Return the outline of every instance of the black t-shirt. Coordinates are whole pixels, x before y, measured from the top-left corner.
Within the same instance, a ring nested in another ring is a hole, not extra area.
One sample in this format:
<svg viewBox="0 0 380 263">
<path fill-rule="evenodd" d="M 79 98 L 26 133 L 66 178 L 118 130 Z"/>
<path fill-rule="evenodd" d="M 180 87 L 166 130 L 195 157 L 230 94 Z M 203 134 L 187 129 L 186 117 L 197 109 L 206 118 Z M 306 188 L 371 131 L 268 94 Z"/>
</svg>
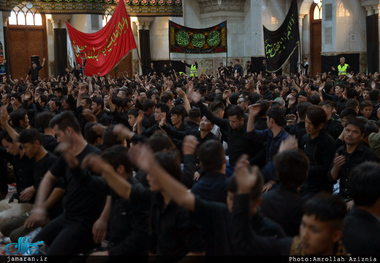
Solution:
<svg viewBox="0 0 380 263">
<path fill-rule="evenodd" d="M 57 160 L 57 157 L 53 154 L 49 152 L 40 160 L 41 161 L 35 162 L 34 171 L 34 186 L 36 190 L 36 194 L 38 189 L 38 188 L 44 176 L 49 169 L 54 165 Z M 58 200 L 53 206 L 48 209 L 49 218 L 52 219 L 56 217 L 62 213 L 63 211 L 62 204 L 62 200 Z M 60 188 L 65 189 L 64 179 L 62 178 L 58 178 L 54 185 L 54 188 Z"/>
<path fill-rule="evenodd" d="M 102 177 L 93 175 L 86 169 L 82 170 L 79 168 L 83 160 L 88 154 L 92 153 L 101 154 L 100 150 L 93 146 L 87 144 L 83 151 L 78 155 L 76 157 L 79 163 L 79 167 L 70 170 L 62 155 L 50 169 L 51 173 L 56 177 L 63 177 L 66 185 L 66 194 L 63 200 L 63 205 L 66 217 L 87 219 L 94 222 L 100 215 L 104 207 L 107 193 L 104 181 Z"/>
<path fill-rule="evenodd" d="M 37 192 L 39 185 L 44 176 L 49 169 L 53 166 L 57 159 L 57 157 L 53 155 L 54 154 L 48 152 L 42 159 L 37 162 L 35 162 L 34 167 L 33 173 L 34 177 L 34 186 Z"/>
<path fill-rule="evenodd" d="M 42 142 L 43 147 L 49 152 L 52 153 L 54 153 L 54 151 L 58 143 L 56 138 L 50 135 L 43 135 Z"/>
<path fill-rule="evenodd" d="M 157 255 L 164 256 L 170 256 L 170 258 L 166 258 L 168 262 L 177 261 L 189 252 L 200 252 L 204 251 L 204 245 L 201 236 L 200 228 L 193 223 L 190 217 L 190 213 L 187 209 L 177 206 L 172 199 L 167 206 L 166 204 L 165 206 L 162 195 L 158 192 L 152 192 L 148 189 L 138 184 L 132 188 L 130 199 L 131 202 L 150 202 L 151 208 L 151 218 L 153 237 L 151 248 L 157 243 Z M 159 260 L 163 260 L 162 256 Z"/>
<path fill-rule="evenodd" d="M 12 155 L 11 158 L 11 163 L 13 166 L 13 171 L 16 178 L 16 184 L 17 194 L 20 195 L 23 190 L 33 185 L 34 178 L 33 177 L 33 168 L 35 163 L 34 159 L 29 159 L 25 154 L 21 157 L 21 159 L 19 155 L 16 156 Z"/>
<path fill-rule="evenodd" d="M 42 66 L 37 67 L 35 69 L 33 68 L 30 69 L 28 73 L 28 75 L 31 75 L 31 80 L 33 81 L 37 81 L 38 79 L 38 73 L 41 68 L 42 70 Z"/>
</svg>

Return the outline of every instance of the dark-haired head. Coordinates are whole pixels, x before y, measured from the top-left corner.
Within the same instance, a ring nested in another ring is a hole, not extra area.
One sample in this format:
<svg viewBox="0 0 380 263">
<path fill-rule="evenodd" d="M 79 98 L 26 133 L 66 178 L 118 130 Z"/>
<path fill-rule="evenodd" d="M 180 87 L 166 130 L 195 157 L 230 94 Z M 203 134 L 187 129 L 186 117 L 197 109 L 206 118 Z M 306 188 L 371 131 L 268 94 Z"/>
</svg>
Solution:
<svg viewBox="0 0 380 263">
<path fill-rule="evenodd" d="M 115 125 L 112 125 L 105 129 L 102 136 L 102 138 L 103 144 L 106 149 L 115 145 L 121 145 L 126 146 L 126 140 L 124 139 L 119 138 L 119 136 L 113 132 L 114 126 Z"/>
<path fill-rule="evenodd" d="M 20 134 L 18 138 L 18 142 L 19 142 L 26 156 L 30 158 L 35 158 L 38 154 L 39 152 L 43 151 L 42 140 L 42 135 L 38 130 L 34 129 L 24 129 Z"/>
<path fill-rule="evenodd" d="M 54 116 L 51 120 L 49 124 L 50 127 L 55 129 L 55 127 L 59 130 L 65 133 L 68 128 L 72 129 L 75 133 L 80 134 L 81 134 L 80 124 L 72 111 L 65 111 L 63 112 L 58 114 Z"/>
<path fill-rule="evenodd" d="M 132 173 L 133 168 L 129 158 L 128 152 L 127 148 L 121 145 L 115 145 L 105 149 L 102 154 L 102 158 L 110 164 L 114 169 L 118 174 L 125 172 L 126 175 L 131 175 Z M 124 169 L 120 170 L 120 173 L 118 171 L 118 168 L 119 170 L 121 165 Z"/>
<path fill-rule="evenodd" d="M 306 179 L 309 171 L 310 162 L 306 155 L 300 150 L 288 150 L 277 154 L 273 160 L 276 171 L 280 180 L 280 183 L 292 189 L 298 189 L 303 183 Z"/>
<path fill-rule="evenodd" d="M 269 120 L 273 120 L 275 124 L 281 127 L 285 124 L 285 112 L 283 108 L 279 107 L 273 107 L 269 109 L 266 114 L 268 119 Z M 268 127 L 269 128 L 270 124 Z"/>
<path fill-rule="evenodd" d="M 217 172 L 221 172 L 221 169 L 222 171 L 225 163 L 226 163 L 225 152 L 223 146 L 219 141 L 213 140 L 209 140 L 200 145 L 197 151 L 201 167 L 203 168 L 205 172 L 210 173 Z"/>
<path fill-rule="evenodd" d="M 380 164 L 373 162 L 365 162 L 353 168 L 351 172 L 349 178 L 348 185 L 350 194 L 354 201 L 356 206 L 370 207 L 374 205 L 378 201 L 380 197 L 380 175 Z"/>
<path fill-rule="evenodd" d="M 180 182 L 182 179 L 181 162 L 179 153 L 176 151 L 163 151 L 161 152 L 156 152 L 154 155 L 155 159 L 160 166 L 171 176 Z M 151 176 L 148 172 L 147 177 L 147 179 L 150 186 L 150 190 L 153 191 L 160 191 L 161 187 L 156 183 L 156 180 L 154 176 Z"/>
<path fill-rule="evenodd" d="M 152 150 L 154 152 L 167 151 L 171 151 L 175 149 L 175 145 L 165 131 L 157 130 L 148 140 L 148 144 Z"/>
</svg>

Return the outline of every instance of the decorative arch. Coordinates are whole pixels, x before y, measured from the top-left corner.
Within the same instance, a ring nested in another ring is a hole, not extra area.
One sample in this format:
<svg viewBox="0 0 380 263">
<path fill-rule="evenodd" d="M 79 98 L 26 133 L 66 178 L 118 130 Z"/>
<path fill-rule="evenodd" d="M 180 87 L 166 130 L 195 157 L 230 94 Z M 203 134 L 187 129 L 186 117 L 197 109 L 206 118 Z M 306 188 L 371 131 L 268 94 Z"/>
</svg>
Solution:
<svg viewBox="0 0 380 263">
<path fill-rule="evenodd" d="M 8 19 L 8 25 L 13 26 L 43 26 L 43 21 L 42 16 L 38 11 L 31 9 L 26 6 L 26 4 L 20 3 L 19 5 L 15 6 L 11 12 L 10 16 Z"/>
</svg>

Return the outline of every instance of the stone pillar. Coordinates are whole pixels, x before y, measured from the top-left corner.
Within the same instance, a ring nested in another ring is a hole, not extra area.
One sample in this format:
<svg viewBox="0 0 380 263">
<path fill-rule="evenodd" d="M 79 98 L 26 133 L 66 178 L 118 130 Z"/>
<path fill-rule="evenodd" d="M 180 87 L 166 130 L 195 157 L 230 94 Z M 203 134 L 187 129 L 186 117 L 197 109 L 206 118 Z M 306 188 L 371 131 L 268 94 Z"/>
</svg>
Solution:
<svg viewBox="0 0 380 263">
<path fill-rule="evenodd" d="M 367 16 L 370 16 L 376 14 L 378 15 L 378 46 L 380 46 L 380 16 L 379 12 L 380 8 L 380 4 L 378 0 L 369 0 L 363 2 L 362 5 L 366 10 L 367 14 Z M 379 58 L 378 64 L 378 68 L 380 68 L 380 47 L 378 56 Z"/>
<path fill-rule="evenodd" d="M 302 52 L 303 48 L 303 41 L 302 43 L 303 37 L 303 18 L 307 15 L 305 14 L 300 14 L 299 17 L 299 36 L 300 40 L 298 48 L 300 56 L 299 57 L 299 62 L 303 63 L 303 56 Z M 301 65 L 298 65 L 298 70 L 300 70 Z"/>
<path fill-rule="evenodd" d="M 138 43 L 140 54 L 140 62 L 145 66 L 150 66 L 151 59 L 150 42 L 150 30 L 149 32 L 150 25 L 154 18 L 139 18 L 137 22 L 136 20 L 136 24 L 138 27 L 138 35 L 139 35 L 138 39 Z M 143 74 L 144 72 L 145 74 L 145 69 L 144 67 L 141 69 Z"/>
</svg>

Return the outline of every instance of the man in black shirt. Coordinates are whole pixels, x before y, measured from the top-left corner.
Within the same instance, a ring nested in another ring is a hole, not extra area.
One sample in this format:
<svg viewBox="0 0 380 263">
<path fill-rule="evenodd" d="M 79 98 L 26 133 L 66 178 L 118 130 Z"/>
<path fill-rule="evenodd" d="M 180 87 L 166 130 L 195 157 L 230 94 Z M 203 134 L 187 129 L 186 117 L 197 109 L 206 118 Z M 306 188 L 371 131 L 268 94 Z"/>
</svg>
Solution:
<svg viewBox="0 0 380 263">
<path fill-rule="evenodd" d="M 348 189 L 349 181 L 349 174 L 354 167 L 366 161 L 379 162 L 377 156 L 367 147 L 363 144 L 362 139 L 364 135 L 364 123 L 360 119 L 357 118 L 348 120 L 345 124 L 344 137 L 345 144 L 339 147 L 336 152 L 335 157 L 328 174 L 328 178 L 331 183 L 336 183 L 338 178 L 340 179 L 339 190 L 339 196 L 345 200 L 347 204 L 347 208 L 350 210 L 353 206 L 354 203 Z"/>
<path fill-rule="evenodd" d="M 93 227 L 94 241 L 99 244 L 105 237 L 108 223 L 109 227 L 108 249 L 104 251 L 91 252 L 91 256 L 119 256 L 124 255 L 147 256 L 149 247 L 148 236 L 149 227 L 148 223 L 149 207 L 147 203 L 141 202 L 132 202 L 121 197 L 116 192 L 112 191 L 111 196 L 107 198 L 107 203 L 100 218 L 95 222 Z M 110 164 L 118 175 L 124 180 L 128 181 L 133 187 L 141 184 L 132 175 L 132 164 L 129 159 L 127 148 L 119 145 L 107 149 L 102 153 L 102 158 Z"/>
<path fill-rule="evenodd" d="M 302 216 L 302 209 L 304 202 L 299 193 L 299 188 L 305 180 L 307 176 L 309 168 L 309 161 L 306 155 L 302 153 L 302 151 L 294 149 L 290 149 L 278 153 L 274 158 L 274 165 L 279 178 L 279 186 L 275 189 L 263 195 L 263 201 L 259 208 L 261 212 L 270 219 L 278 223 L 284 230 L 287 236 L 293 237 L 299 234 L 299 228 Z"/>
<path fill-rule="evenodd" d="M 252 159 L 260 151 L 262 147 L 262 143 L 253 141 L 246 133 L 247 125 L 244 120 L 244 112 L 239 106 L 235 105 L 228 109 L 228 119 L 222 119 L 216 116 L 201 102 L 200 103 L 201 95 L 198 93 L 193 92 L 188 94 L 194 103 L 197 103 L 201 110 L 202 115 L 206 116 L 208 120 L 217 125 L 223 130 L 227 131 L 227 138 L 229 158 L 229 163 L 227 166 L 227 170 L 226 175 L 228 176 L 232 175 L 232 170 L 238 158 L 243 154 L 248 154 Z"/>
<path fill-rule="evenodd" d="M 4 200 L 0 202 L 0 226 L 2 225 L 11 218 L 19 215 L 32 209 L 33 198 L 35 191 L 33 184 L 33 175 L 34 160 L 30 159 L 25 153 L 18 142 L 16 142 L 18 135 L 16 131 L 8 124 L 8 114 L 6 108 L 2 106 L 1 113 L 1 118 L 0 120 L 2 125 L 6 131 L 2 132 L 0 139 L 2 146 L 7 150 L 2 152 L 0 157 L 7 160 L 13 165 L 13 171 L 16 178 L 16 184 L 17 192 L 8 200 Z"/>
<path fill-rule="evenodd" d="M 34 183 L 31 189 L 29 196 L 31 196 L 30 202 L 34 201 L 34 193 L 36 192 L 43 177 L 50 167 L 54 164 L 57 159 L 53 154 L 46 151 L 42 145 L 42 136 L 36 129 L 26 129 L 19 135 L 18 141 L 27 156 L 35 161 L 33 169 L 33 175 Z M 18 238 L 24 236 L 37 227 L 36 224 L 33 228 L 25 227 L 23 225 L 29 226 L 27 219 L 31 213 L 28 212 L 11 219 L 1 226 L 1 233 L 5 236 L 9 236 L 12 242 L 17 242 Z M 49 198 L 50 200 L 45 203 L 45 207 L 48 211 L 50 220 L 54 218 L 62 213 L 61 198 L 65 192 L 63 182 L 59 182 L 51 193 Z M 22 194 L 19 198 L 23 198 Z"/>
<path fill-rule="evenodd" d="M 307 179 L 301 188 L 301 195 L 307 200 L 320 191 L 325 191 L 332 192 L 333 185 L 329 182 L 326 176 L 329 170 L 334 157 L 335 141 L 323 128 L 326 122 L 327 116 L 324 110 L 318 106 L 312 105 L 308 107 L 306 115 L 306 123 L 305 125 L 307 133 L 302 139 L 300 148 L 304 151 L 310 162 L 310 168 Z"/>
<path fill-rule="evenodd" d="M 74 115 L 71 111 L 66 111 L 57 115 L 51 120 L 50 125 L 54 130 L 63 153 L 56 163 L 49 170 L 44 177 L 40 184 L 35 203 L 35 208 L 30 218 L 35 222 L 40 222 L 46 219 L 46 211 L 44 204 L 51 189 L 57 178 L 64 177 L 67 186 L 65 199 L 63 201 L 64 213 L 53 220 L 35 237 L 36 241 L 43 240 L 48 246 L 47 255 L 74 255 L 78 253 L 85 253 L 91 250 L 94 246 L 92 235 L 92 226 L 103 210 L 106 199 L 106 191 L 104 185 L 104 181 L 101 177 L 90 174 L 87 169 L 81 170 L 80 165 L 84 158 L 91 153 L 99 155 L 100 151 L 86 142 L 82 136 L 79 124 Z"/>
<path fill-rule="evenodd" d="M 25 81 L 27 81 L 29 76 L 31 76 L 31 82 L 35 84 L 36 84 L 38 80 L 38 76 L 39 70 L 43 68 L 45 62 L 45 58 L 44 56 L 42 64 L 38 67 L 37 68 L 37 64 L 34 62 L 32 62 L 32 67 L 29 71 L 25 79 Z"/>
<path fill-rule="evenodd" d="M 109 185 L 118 195 L 132 203 L 142 202 L 150 205 L 151 213 L 152 241 L 151 239 L 150 251 L 159 256 L 158 260 L 165 259 L 161 256 L 171 256 L 166 258 L 167 262 L 177 261 L 187 255 L 204 255 L 204 247 L 199 227 L 191 221 L 189 213 L 186 209 L 179 207 L 163 189 L 162 185 L 157 183 L 155 178 L 153 178 L 149 172 L 147 178 L 150 186 L 150 190 L 138 184 L 132 186 L 128 181 L 120 177 L 115 171 L 112 166 L 97 156 L 90 156 L 84 160 L 83 165 L 100 174 L 104 177 Z M 151 162 L 153 168 L 158 166 L 166 172 L 170 174 L 169 177 L 173 177 L 174 181 L 181 180 L 181 169 L 177 157 L 171 152 L 167 151 L 163 151 L 147 157 Z M 139 145 L 137 148 L 148 146 Z M 135 160 L 131 159 L 132 163 L 136 163 Z M 156 162 L 161 165 L 155 165 Z"/>
<path fill-rule="evenodd" d="M 91 110 L 92 108 L 93 113 L 96 117 L 97 118 L 97 122 L 105 126 L 109 126 L 111 122 L 109 117 L 107 113 L 104 109 L 104 100 L 100 97 L 95 97 L 92 101 L 92 105 Z"/>
<path fill-rule="evenodd" d="M 235 59 L 234 75 L 235 78 L 243 77 L 243 68 L 240 64 L 240 63 L 239 59 Z"/>
<path fill-rule="evenodd" d="M 343 231 L 343 242 L 349 253 L 354 256 L 380 256 L 380 230 L 379 215 L 380 197 L 379 193 L 380 183 L 380 166 L 378 163 L 366 162 L 355 167 L 352 171 L 349 178 L 350 180 L 349 190 L 355 203 L 355 206 L 346 217 L 345 224 Z"/>
<path fill-rule="evenodd" d="M 230 219 L 232 208 L 232 204 L 236 190 L 236 183 L 233 176 L 229 181 L 226 204 L 219 202 L 207 201 L 192 193 L 187 190 L 186 186 L 175 180 L 161 167 L 162 164 L 154 161 L 153 155 L 149 148 L 142 145 L 131 150 L 130 155 L 133 161 L 144 171 L 148 172 L 154 182 L 171 198 L 180 206 L 190 211 L 192 220 L 209 231 L 212 243 L 207 245 L 211 247 L 206 251 L 207 255 L 234 255 L 234 248 L 231 242 L 229 232 L 230 226 Z M 256 210 L 261 202 L 261 197 L 263 181 L 262 178 L 257 187 L 253 188 L 251 193 L 252 199 L 249 218 L 256 231 L 265 236 L 276 237 L 284 237 L 285 235 L 280 226 L 263 216 Z M 190 143 L 192 148 L 196 147 L 192 138 L 186 137 L 184 144 Z"/>
<path fill-rule="evenodd" d="M 238 187 L 238 194 L 235 195 L 232 216 L 231 236 L 236 250 L 236 255 L 263 255 L 272 256 L 276 255 L 289 256 L 324 256 L 328 255 L 343 256 L 347 254 L 341 240 L 346 212 L 346 207 L 343 201 L 337 196 L 325 193 L 320 193 L 307 201 L 304 206 L 304 211 L 300 227 L 300 235 L 293 238 L 272 239 L 261 236 L 253 230 L 249 220 L 251 197 L 250 198 L 251 189 L 256 187 L 260 183 L 259 179 L 261 176 L 257 167 L 252 167 L 249 171 L 249 163 L 245 158 L 241 158 L 236 165 L 236 179 Z M 290 262 L 293 259 L 289 258 Z"/>
</svg>

